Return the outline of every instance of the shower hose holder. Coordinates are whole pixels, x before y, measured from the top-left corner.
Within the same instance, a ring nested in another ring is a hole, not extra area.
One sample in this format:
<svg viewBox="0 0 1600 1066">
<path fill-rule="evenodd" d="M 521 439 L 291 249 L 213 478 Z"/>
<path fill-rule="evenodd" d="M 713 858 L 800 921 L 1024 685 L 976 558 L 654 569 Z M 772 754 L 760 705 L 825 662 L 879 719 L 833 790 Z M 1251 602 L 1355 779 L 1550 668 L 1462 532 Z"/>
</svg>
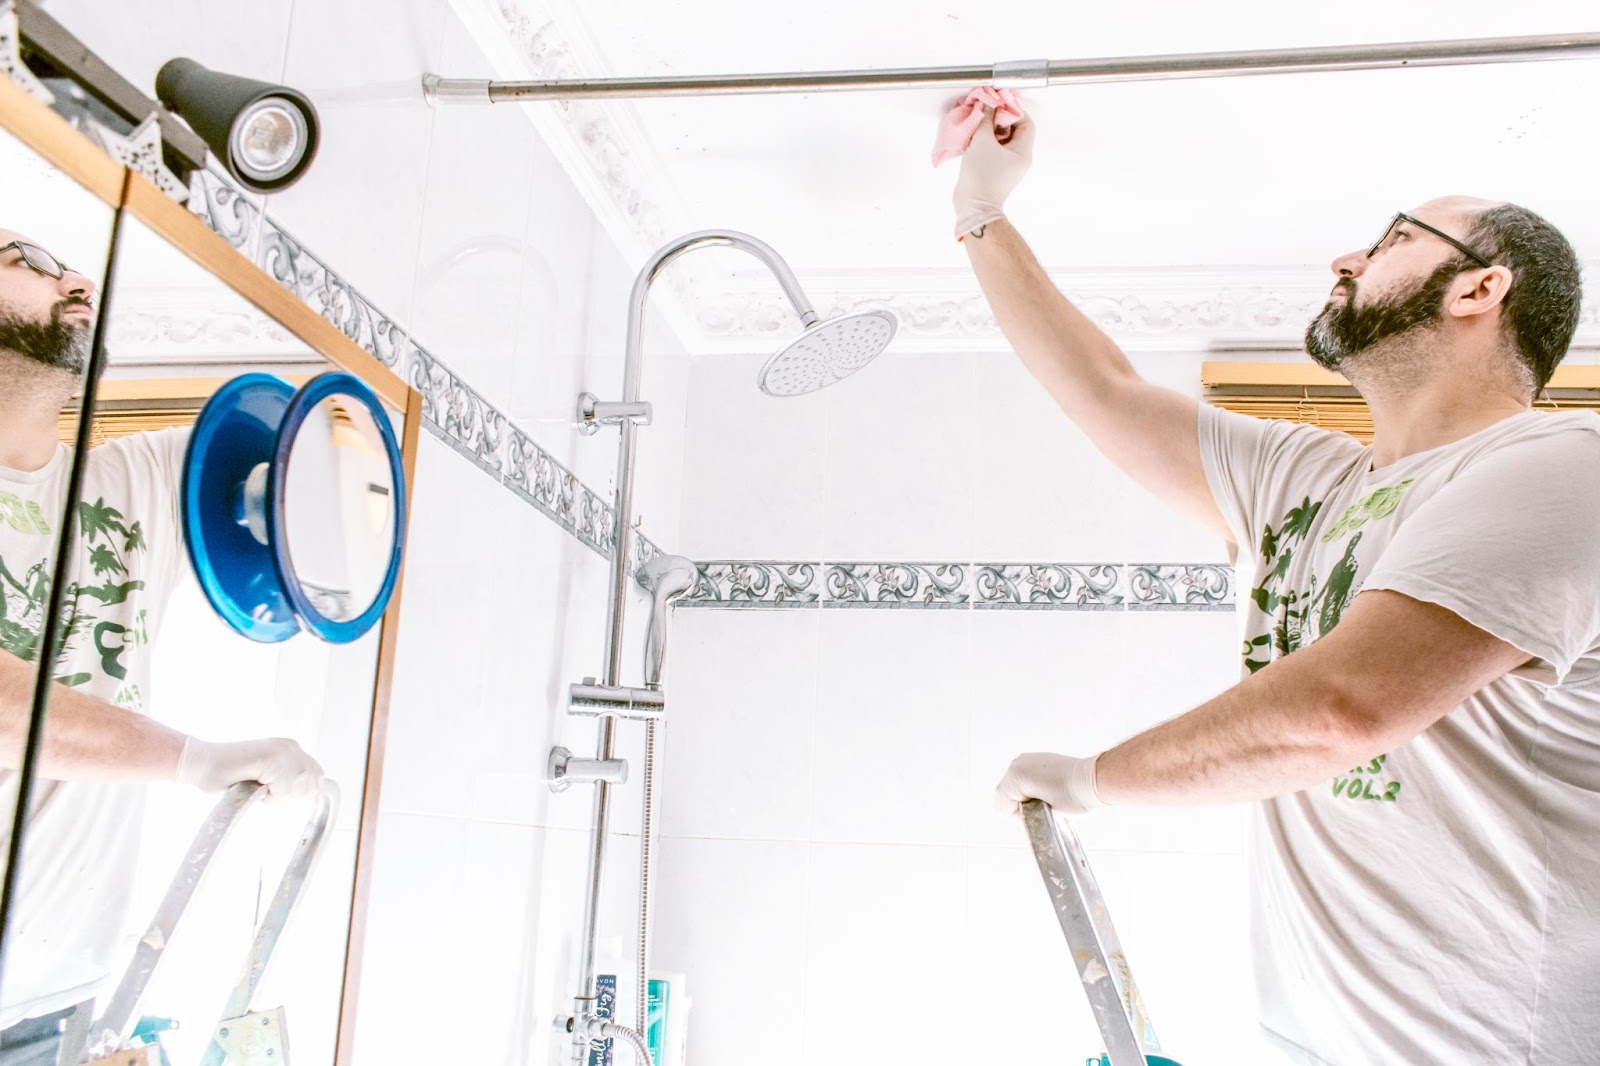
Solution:
<svg viewBox="0 0 1600 1066">
<path fill-rule="evenodd" d="M 593 435 L 601 426 L 615 426 L 627 421 L 643 426 L 651 425 L 653 415 L 652 405 L 648 401 L 628 402 L 601 402 L 595 394 L 585 392 L 580 394 L 578 414 L 580 431 L 587 435 Z"/>
<path fill-rule="evenodd" d="M 658 689 L 596 684 L 596 678 L 586 677 L 582 683 L 570 685 L 568 710 L 570 714 L 593 717 L 610 717 L 634 720 L 659 720 L 664 716 L 665 695 Z"/>
</svg>

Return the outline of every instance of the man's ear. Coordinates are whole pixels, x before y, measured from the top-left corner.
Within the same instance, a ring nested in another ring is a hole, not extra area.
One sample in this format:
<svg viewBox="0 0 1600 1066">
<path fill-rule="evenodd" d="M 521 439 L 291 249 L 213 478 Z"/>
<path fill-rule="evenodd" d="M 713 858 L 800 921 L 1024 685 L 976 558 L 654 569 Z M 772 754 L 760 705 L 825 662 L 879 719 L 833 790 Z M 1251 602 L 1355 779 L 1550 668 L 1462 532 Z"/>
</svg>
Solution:
<svg viewBox="0 0 1600 1066">
<path fill-rule="evenodd" d="M 1485 313 L 1499 306 L 1504 300 L 1514 279 L 1514 274 L 1509 268 L 1497 264 L 1490 267 L 1473 271 L 1461 276 L 1470 281 L 1469 286 L 1458 292 L 1447 304 L 1446 311 L 1453 316 L 1464 318 Z"/>
</svg>

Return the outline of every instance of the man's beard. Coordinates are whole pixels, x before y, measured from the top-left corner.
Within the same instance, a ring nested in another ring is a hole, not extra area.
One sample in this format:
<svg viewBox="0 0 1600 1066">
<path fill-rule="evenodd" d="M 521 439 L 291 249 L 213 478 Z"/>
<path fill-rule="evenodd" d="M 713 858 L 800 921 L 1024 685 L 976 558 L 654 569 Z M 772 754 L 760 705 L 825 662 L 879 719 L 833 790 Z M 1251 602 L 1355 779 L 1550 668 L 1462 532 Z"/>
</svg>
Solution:
<svg viewBox="0 0 1600 1066">
<path fill-rule="evenodd" d="M 65 321 L 62 314 L 68 307 L 87 306 L 83 300 L 69 299 L 58 302 L 53 308 L 48 322 L 31 321 L 0 309 L 0 349 L 15 352 L 45 367 L 81 374 L 88 361 L 91 338 L 89 321 Z"/>
<path fill-rule="evenodd" d="M 1347 294 L 1341 306 L 1328 305 L 1308 326 L 1305 336 L 1305 350 L 1320 365 L 1329 370 L 1340 370 L 1344 361 L 1391 337 L 1442 321 L 1444 295 L 1461 268 L 1454 263 L 1444 263 L 1426 278 L 1409 295 L 1392 295 L 1362 307 L 1356 307 L 1356 282 L 1349 278 L 1341 279 L 1337 286 Z"/>
</svg>

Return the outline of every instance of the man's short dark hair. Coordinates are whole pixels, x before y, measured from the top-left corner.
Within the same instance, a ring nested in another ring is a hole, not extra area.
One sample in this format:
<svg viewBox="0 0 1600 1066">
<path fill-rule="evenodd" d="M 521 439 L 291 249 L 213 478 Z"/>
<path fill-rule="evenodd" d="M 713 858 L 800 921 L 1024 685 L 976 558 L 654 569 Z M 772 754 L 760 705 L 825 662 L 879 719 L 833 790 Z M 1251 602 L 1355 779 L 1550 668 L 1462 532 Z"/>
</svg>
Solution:
<svg viewBox="0 0 1600 1066">
<path fill-rule="evenodd" d="M 1510 269 L 1515 277 L 1502 304 L 1502 326 L 1533 378 L 1535 395 L 1546 386 L 1555 368 L 1565 356 L 1577 327 L 1581 306 L 1580 266 L 1574 250 L 1562 233 L 1541 216 L 1517 204 L 1501 204 L 1479 213 L 1464 241 L 1497 263 Z M 1463 259 L 1463 270 L 1472 266 Z"/>
</svg>

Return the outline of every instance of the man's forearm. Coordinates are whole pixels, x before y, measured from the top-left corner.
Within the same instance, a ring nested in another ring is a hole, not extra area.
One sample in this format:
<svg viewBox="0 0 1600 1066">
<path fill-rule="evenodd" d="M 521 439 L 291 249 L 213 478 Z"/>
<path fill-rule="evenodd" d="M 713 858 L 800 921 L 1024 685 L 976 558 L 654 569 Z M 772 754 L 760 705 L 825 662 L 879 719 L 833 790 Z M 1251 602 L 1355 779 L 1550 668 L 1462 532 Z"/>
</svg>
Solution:
<svg viewBox="0 0 1600 1066">
<path fill-rule="evenodd" d="M 37 772 L 47 779 L 113 782 L 172 781 L 185 736 L 145 716 L 55 683 L 52 687 Z M 17 769 L 22 763 L 37 665 L 0 650 L 0 768 Z"/>
<path fill-rule="evenodd" d="M 999 217 L 966 236 L 962 243 L 997 323 L 1023 363 L 1075 421 L 1094 409 L 1097 401 L 1103 400 L 1110 384 L 1137 378 L 1137 373 L 1121 349 L 1056 288 L 1013 224 Z"/>
<path fill-rule="evenodd" d="M 1342 713 L 1304 669 L 1309 660 L 1290 655 L 1186 714 L 1145 731 L 1101 754 L 1096 765 L 1095 784 L 1101 799 L 1110 804 L 1169 805 L 1201 805 L 1259 800 L 1297 791 L 1329 779 L 1381 753 L 1383 741 Z"/>
</svg>

